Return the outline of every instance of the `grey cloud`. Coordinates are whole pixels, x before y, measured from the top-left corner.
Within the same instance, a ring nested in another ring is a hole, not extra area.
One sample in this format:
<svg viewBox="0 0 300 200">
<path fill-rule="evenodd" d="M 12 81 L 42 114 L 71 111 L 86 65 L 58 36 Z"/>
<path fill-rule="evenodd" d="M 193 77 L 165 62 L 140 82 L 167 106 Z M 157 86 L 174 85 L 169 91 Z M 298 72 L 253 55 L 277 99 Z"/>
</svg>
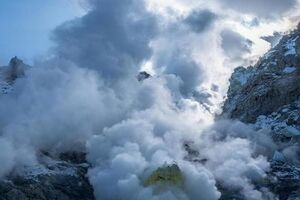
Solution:
<svg viewBox="0 0 300 200">
<path fill-rule="evenodd" d="M 251 21 L 243 20 L 242 23 L 243 25 L 249 28 L 254 27 L 256 27 L 260 25 L 260 20 L 256 17 L 250 20 Z"/>
<path fill-rule="evenodd" d="M 271 18 L 277 17 L 289 10 L 295 6 L 297 2 L 297 0 L 218 0 L 226 7 L 228 7 L 233 9 L 239 12 L 257 15 L 258 17 Z"/>
<path fill-rule="evenodd" d="M 177 53 L 170 61 L 167 66 L 165 73 L 168 74 L 173 74 L 180 78 L 182 81 L 180 88 L 181 93 L 186 96 L 190 95 L 195 91 L 196 87 L 200 85 L 203 80 L 203 75 L 201 67 L 191 59 L 183 55 L 180 55 L 180 53 Z"/>
<path fill-rule="evenodd" d="M 217 18 L 217 15 L 211 11 L 209 10 L 196 10 L 198 11 L 193 11 L 185 20 L 185 21 L 195 33 L 200 33 L 207 30 L 213 23 Z"/>
<path fill-rule="evenodd" d="M 243 37 L 243 36 L 236 32 L 226 29 L 227 30 L 223 30 L 221 34 L 222 40 L 222 47 L 226 55 L 230 58 L 238 61 L 243 60 L 243 56 L 251 52 L 251 48 L 253 44 L 254 43 L 250 40 Z"/>
</svg>

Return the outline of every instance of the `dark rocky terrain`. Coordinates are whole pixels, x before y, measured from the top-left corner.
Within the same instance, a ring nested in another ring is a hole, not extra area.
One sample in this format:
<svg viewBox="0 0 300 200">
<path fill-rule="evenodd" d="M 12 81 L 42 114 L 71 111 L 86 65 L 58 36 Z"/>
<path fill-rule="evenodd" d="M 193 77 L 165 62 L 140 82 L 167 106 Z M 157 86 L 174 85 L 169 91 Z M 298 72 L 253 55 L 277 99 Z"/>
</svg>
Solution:
<svg viewBox="0 0 300 200">
<path fill-rule="evenodd" d="M 53 156 L 46 152 L 41 152 L 38 156 L 39 160 L 39 164 L 31 167 L 25 167 L 14 171 L 4 179 L 0 181 L 0 200 L 93 200 L 94 198 L 93 189 L 88 180 L 87 173 L 89 166 L 85 158 L 85 153 L 68 152 Z M 24 62 L 16 57 L 11 59 L 8 65 L 0 68 L 0 94 L 4 95 L 12 91 L 14 82 L 18 78 L 22 78 L 26 73 L 30 66 L 23 63 Z"/>
<path fill-rule="evenodd" d="M 84 157 L 77 153 L 65 153 L 67 154 L 62 154 L 56 159 L 44 154 L 40 154 L 40 164 L 30 168 L 25 168 L 19 172 L 14 172 L 5 180 L 0 181 L 0 199 L 3 200 L 76 200 L 93 200 L 94 198 L 92 186 L 89 183 L 87 176 L 86 176 L 89 165 L 85 162 Z"/>
<path fill-rule="evenodd" d="M 278 45 L 273 48 L 259 60 L 255 66 L 251 66 L 247 68 L 241 67 L 235 69 L 235 71 L 230 80 L 230 86 L 227 99 L 224 106 L 224 112 L 229 118 L 238 119 L 247 123 L 254 123 L 258 116 L 271 114 L 282 106 L 292 103 L 300 98 L 300 47 L 300 29 L 298 29 L 285 36 L 284 35 Z"/>
<path fill-rule="evenodd" d="M 267 187 L 282 200 L 293 200 L 300 199 L 300 164 L 299 166 L 300 150 L 299 142 L 300 134 L 300 25 L 299 28 L 282 37 L 279 43 L 260 59 L 256 65 L 245 68 L 241 67 L 236 68 L 230 80 L 230 87 L 228 91 L 228 97 L 225 102 L 222 117 L 239 120 L 253 126 L 256 130 L 265 129 L 270 130 L 270 135 L 278 148 L 274 155 L 270 160 L 271 166 L 271 170 L 269 176 L 264 184 Z"/>
</svg>

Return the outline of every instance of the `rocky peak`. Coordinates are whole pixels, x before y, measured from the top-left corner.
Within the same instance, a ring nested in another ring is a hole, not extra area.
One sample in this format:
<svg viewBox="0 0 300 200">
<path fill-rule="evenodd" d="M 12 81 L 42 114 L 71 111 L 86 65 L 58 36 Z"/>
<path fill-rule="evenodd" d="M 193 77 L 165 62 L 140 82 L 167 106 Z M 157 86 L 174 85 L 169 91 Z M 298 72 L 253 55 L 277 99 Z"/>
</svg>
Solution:
<svg viewBox="0 0 300 200">
<path fill-rule="evenodd" d="M 151 77 L 151 75 L 145 71 L 143 71 L 139 72 L 139 73 L 136 77 L 139 82 L 143 81 Z"/>
<path fill-rule="evenodd" d="M 299 28 L 282 37 L 279 43 L 261 58 L 254 67 L 251 66 L 246 68 L 242 67 L 239 67 L 235 70 L 230 79 L 230 86 L 228 92 L 228 97 L 225 103 L 224 108 L 223 115 L 232 118 L 239 119 L 244 122 L 249 123 L 255 122 L 257 117 L 261 115 L 267 115 L 278 109 L 280 107 L 300 99 L 300 30 Z"/>
<path fill-rule="evenodd" d="M 25 71 L 28 66 L 29 65 L 24 64 L 22 60 L 21 60 L 16 56 L 10 60 L 7 71 L 7 80 L 10 81 L 14 81 L 16 79 L 25 75 Z"/>
<path fill-rule="evenodd" d="M 15 57 L 12 58 L 7 66 L 4 66 L 0 67 L 0 94 L 5 94 L 9 93 L 12 89 L 12 86 L 14 82 L 17 78 L 23 77 L 25 74 L 27 69 L 31 68 L 30 67 L 29 65 L 24 64 L 22 60 L 15 56 Z"/>
<path fill-rule="evenodd" d="M 270 158 L 271 170 L 266 178 L 265 187 L 269 188 L 281 200 L 291 200 L 300 199 L 300 163 L 299 159 L 300 151 L 300 125 L 299 121 L 300 117 L 300 23 L 297 29 L 283 36 L 277 45 L 273 47 L 254 65 L 246 68 L 242 67 L 236 68 L 230 79 L 230 86 L 228 92 L 227 99 L 224 104 L 222 116 L 232 119 L 237 119 L 251 125 L 257 130 L 266 129 L 270 135 L 277 147 L 272 158 Z"/>
</svg>

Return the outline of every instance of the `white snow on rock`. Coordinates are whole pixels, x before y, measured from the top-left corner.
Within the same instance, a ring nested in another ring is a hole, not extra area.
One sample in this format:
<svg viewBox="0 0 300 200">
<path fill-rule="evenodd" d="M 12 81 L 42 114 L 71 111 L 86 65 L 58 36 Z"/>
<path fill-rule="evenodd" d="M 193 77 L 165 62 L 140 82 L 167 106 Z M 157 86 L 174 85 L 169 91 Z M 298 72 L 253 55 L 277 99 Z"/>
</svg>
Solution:
<svg viewBox="0 0 300 200">
<path fill-rule="evenodd" d="M 0 69 L 0 95 L 2 94 L 6 94 L 10 92 L 12 90 L 12 86 L 6 81 L 5 80 L 5 75 L 6 75 L 5 73 L 7 69 L 7 67 L 1 66 Z"/>
<path fill-rule="evenodd" d="M 277 50 L 271 50 L 269 51 L 264 55 L 265 59 L 268 59 L 272 57 L 273 55 Z"/>
<path fill-rule="evenodd" d="M 233 75 L 234 80 L 238 82 L 242 86 L 246 84 L 250 77 L 252 77 L 254 75 L 255 71 L 254 69 L 250 67 L 248 68 L 239 67 L 237 68 L 236 68 L 234 76 Z"/>
<path fill-rule="evenodd" d="M 41 163 L 37 163 L 36 165 L 30 166 L 25 166 L 18 170 L 17 173 L 25 177 L 30 178 L 34 178 L 41 175 L 60 175 L 73 176 L 77 176 L 77 166 L 86 167 L 85 164 L 73 164 L 67 163 L 69 162 L 55 160 L 49 157 L 44 156 L 46 157 L 42 157 Z"/>
<path fill-rule="evenodd" d="M 4 81 L 1 81 L 0 79 L 0 96 L 2 94 L 6 94 L 12 91 L 13 89 L 11 85 Z"/>
<path fill-rule="evenodd" d="M 268 116 L 262 115 L 258 117 L 256 122 L 254 126 L 257 129 L 267 129 L 272 130 L 273 133 L 282 135 L 286 137 L 293 138 L 300 138 L 300 127 L 295 124 L 291 124 L 290 120 L 295 121 L 299 120 L 299 112 L 294 110 L 292 110 L 289 108 L 297 109 L 299 105 L 298 101 L 293 104 L 293 106 L 289 105 L 284 106 L 279 112 L 274 112 L 270 115 Z"/>
<path fill-rule="evenodd" d="M 25 166 L 17 172 L 20 174 L 26 177 L 35 177 L 41 175 L 47 175 L 54 174 L 49 169 L 44 166 L 40 164 L 36 164 L 38 165 L 30 166 Z"/>
<path fill-rule="evenodd" d="M 275 161 L 285 162 L 286 158 L 285 157 L 281 152 L 277 151 L 276 150 L 273 156 L 272 160 Z"/>
<path fill-rule="evenodd" d="M 296 48 L 295 50 L 296 42 L 299 37 L 297 35 L 297 37 L 293 39 L 289 39 L 286 44 L 285 47 L 287 51 L 286 51 L 284 55 L 286 56 L 291 55 L 295 55 L 296 53 Z"/>
<path fill-rule="evenodd" d="M 288 66 L 290 67 L 285 67 L 283 71 L 283 72 L 287 74 L 292 73 L 297 69 L 293 66 Z"/>
<path fill-rule="evenodd" d="M 241 74 L 235 78 L 240 82 L 241 85 L 245 85 L 246 84 L 248 79 L 249 79 L 250 75 L 248 74 Z"/>
<path fill-rule="evenodd" d="M 291 126 L 288 126 L 284 129 L 287 131 L 284 132 L 285 136 L 290 137 L 295 137 L 300 136 L 300 131 L 297 129 Z"/>
</svg>

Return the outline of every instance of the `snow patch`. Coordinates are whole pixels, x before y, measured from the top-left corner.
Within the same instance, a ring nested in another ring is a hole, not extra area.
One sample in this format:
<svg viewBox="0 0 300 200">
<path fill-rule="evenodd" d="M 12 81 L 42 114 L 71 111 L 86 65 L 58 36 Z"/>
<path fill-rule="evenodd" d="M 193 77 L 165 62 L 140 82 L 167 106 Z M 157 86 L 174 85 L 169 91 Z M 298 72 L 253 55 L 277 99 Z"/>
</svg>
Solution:
<svg viewBox="0 0 300 200">
<path fill-rule="evenodd" d="M 7 67 L 3 66 L 1 67 L 0 68 L 0 95 L 2 94 L 6 94 L 12 91 L 13 89 L 13 87 L 9 83 L 5 81 L 5 72 L 7 71 Z"/>
<path fill-rule="evenodd" d="M 300 135 L 300 130 L 294 125 L 288 125 L 288 118 L 283 120 L 282 118 L 282 114 L 278 113 L 279 112 L 275 112 L 268 116 L 264 116 L 264 115 L 258 117 L 256 122 L 255 124 L 255 128 L 258 129 L 269 129 L 273 131 L 278 134 L 278 133 L 287 137 L 299 137 Z M 280 111 L 283 113 L 285 113 L 289 112 L 289 109 L 288 108 L 284 108 Z"/>
<path fill-rule="evenodd" d="M 25 166 L 17 171 L 17 173 L 25 177 L 30 178 L 35 178 L 42 175 L 55 175 L 74 176 L 78 176 L 77 173 L 77 167 L 87 167 L 86 164 L 71 164 L 67 162 L 63 161 L 54 160 L 48 157 L 43 157 L 41 161 L 42 162 L 31 166 Z"/>
<path fill-rule="evenodd" d="M 276 151 L 275 152 L 273 156 L 272 160 L 277 161 L 285 162 L 286 158 L 285 160 L 285 156 L 280 152 Z"/>
<path fill-rule="evenodd" d="M 285 133 L 288 135 L 285 135 L 291 137 L 296 136 L 300 136 L 300 131 L 297 129 L 291 126 L 287 126 L 286 129 L 287 132 Z"/>
<path fill-rule="evenodd" d="M 13 89 L 13 87 L 9 84 L 7 82 L 3 81 L 0 80 L 0 96 L 2 94 L 6 94 L 11 92 Z"/>
<path fill-rule="evenodd" d="M 297 37 L 293 39 L 289 39 L 286 44 L 285 47 L 287 51 L 285 52 L 285 56 L 291 55 L 295 55 L 296 54 L 296 50 L 295 48 L 297 39 L 300 37 L 298 35 Z"/>
<path fill-rule="evenodd" d="M 252 77 L 254 73 L 254 70 L 249 68 L 245 69 L 246 68 L 241 68 L 239 71 L 238 69 L 234 75 L 234 79 L 243 86 L 244 85 L 246 84 L 250 77 Z"/>
<path fill-rule="evenodd" d="M 272 57 L 273 56 L 273 52 L 274 53 L 278 50 L 271 50 L 264 55 L 265 59 L 268 59 Z"/>
<path fill-rule="evenodd" d="M 288 66 L 290 67 L 285 67 L 283 71 L 283 72 L 287 74 L 292 73 L 297 69 L 293 66 Z"/>
</svg>

